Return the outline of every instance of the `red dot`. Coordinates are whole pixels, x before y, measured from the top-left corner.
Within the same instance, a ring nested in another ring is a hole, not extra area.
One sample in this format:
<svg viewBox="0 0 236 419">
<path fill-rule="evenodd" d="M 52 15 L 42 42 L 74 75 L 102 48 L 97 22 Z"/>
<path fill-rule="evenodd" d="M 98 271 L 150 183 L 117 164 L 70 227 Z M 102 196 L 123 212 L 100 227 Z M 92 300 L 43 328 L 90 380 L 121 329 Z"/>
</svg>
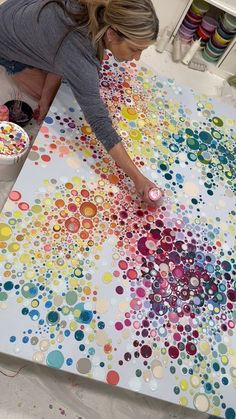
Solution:
<svg viewBox="0 0 236 419">
<path fill-rule="evenodd" d="M 41 158 L 44 162 L 49 162 L 51 159 L 51 157 L 47 155 L 42 155 Z"/>
<path fill-rule="evenodd" d="M 119 379 L 120 379 L 119 375 L 116 371 L 112 370 L 108 372 L 107 375 L 106 379 L 108 384 L 113 385 L 117 385 L 119 383 Z"/>
<path fill-rule="evenodd" d="M 25 202 L 22 202 L 18 204 L 18 207 L 23 211 L 27 211 L 29 209 L 29 205 Z"/>
</svg>

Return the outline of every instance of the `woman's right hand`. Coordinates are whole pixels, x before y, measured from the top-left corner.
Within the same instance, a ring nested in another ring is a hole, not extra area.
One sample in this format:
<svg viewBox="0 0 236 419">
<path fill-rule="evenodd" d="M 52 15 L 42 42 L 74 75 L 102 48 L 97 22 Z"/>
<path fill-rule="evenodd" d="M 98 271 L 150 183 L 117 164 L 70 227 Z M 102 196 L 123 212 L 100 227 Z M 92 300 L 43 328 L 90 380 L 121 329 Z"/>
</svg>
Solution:
<svg viewBox="0 0 236 419">
<path fill-rule="evenodd" d="M 135 180 L 135 185 L 137 193 L 141 196 L 142 200 L 148 204 L 150 206 L 155 208 L 159 206 L 161 201 L 161 197 L 159 200 L 155 201 L 151 200 L 149 196 L 149 191 L 154 188 L 157 188 L 157 185 L 144 176 L 140 173 L 140 175 L 136 181 Z M 164 195 L 162 190 L 159 188 L 162 194 L 162 196 Z"/>
</svg>

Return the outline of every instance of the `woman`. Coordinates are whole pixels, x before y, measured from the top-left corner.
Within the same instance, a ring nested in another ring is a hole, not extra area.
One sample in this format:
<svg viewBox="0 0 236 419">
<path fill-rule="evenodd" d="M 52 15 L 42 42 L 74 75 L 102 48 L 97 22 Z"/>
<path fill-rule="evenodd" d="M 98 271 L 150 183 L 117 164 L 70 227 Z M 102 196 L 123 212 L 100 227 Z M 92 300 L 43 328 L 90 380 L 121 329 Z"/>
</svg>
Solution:
<svg viewBox="0 0 236 419">
<path fill-rule="evenodd" d="M 153 205 L 149 197 L 149 190 L 156 186 L 141 173 L 130 158 L 112 124 L 99 92 L 99 71 L 105 48 L 109 49 L 118 61 L 138 60 L 143 50 L 155 42 L 158 34 L 158 20 L 151 0 L 7 0 L 0 8 L 0 62 L 12 76 L 21 89 L 25 91 L 39 101 L 39 118 L 43 119 L 47 112 L 63 77 L 68 81 L 87 121 L 98 138 L 115 161 L 133 181 L 137 191 L 148 204 Z"/>
</svg>

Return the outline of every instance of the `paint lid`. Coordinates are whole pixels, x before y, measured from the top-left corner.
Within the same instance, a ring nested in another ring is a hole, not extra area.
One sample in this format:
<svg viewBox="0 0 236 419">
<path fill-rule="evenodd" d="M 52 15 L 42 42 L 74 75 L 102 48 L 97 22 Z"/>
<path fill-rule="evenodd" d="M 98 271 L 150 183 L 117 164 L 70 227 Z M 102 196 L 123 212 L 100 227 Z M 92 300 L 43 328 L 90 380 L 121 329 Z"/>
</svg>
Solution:
<svg viewBox="0 0 236 419">
<path fill-rule="evenodd" d="M 25 155 L 29 148 L 30 142 L 28 135 L 25 130 L 20 127 L 16 124 L 11 122 L 4 121 L 0 121 L 0 163 L 5 164 L 10 164 L 21 159 Z"/>
</svg>

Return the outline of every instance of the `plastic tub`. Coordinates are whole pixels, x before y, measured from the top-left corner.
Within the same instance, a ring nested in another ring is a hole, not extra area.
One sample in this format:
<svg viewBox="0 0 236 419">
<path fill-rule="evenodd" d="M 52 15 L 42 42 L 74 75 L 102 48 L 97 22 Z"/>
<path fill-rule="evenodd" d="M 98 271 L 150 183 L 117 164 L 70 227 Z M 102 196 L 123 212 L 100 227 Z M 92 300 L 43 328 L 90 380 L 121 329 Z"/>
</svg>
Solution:
<svg viewBox="0 0 236 419">
<path fill-rule="evenodd" d="M 217 31 L 217 29 L 214 33 L 212 38 L 218 42 L 219 44 L 224 45 L 228 45 L 230 42 L 231 41 L 226 39 L 222 37 L 221 37 Z"/>
<path fill-rule="evenodd" d="M 207 39 L 208 41 L 211 36 L 211 33 L 208 32 L 200 26 L 199 27 L 197 30 L 197 34 L 199 37 L 200 38 L 201 38 L 206 41 Z"/>
<path fill-rule="evenodd" d="M 213 18 L 209 16 L 204 16 L 201 23 L 202 28 L 209 32 L 213 32 L 216 28 L 218 23 L 217 23 L 216 19 Z"/>
<path fill-rule="evenodd" d="M 236 17 L 231 15 L 227 13 L 225 13 L 223 17 L 223 23 L 227 30 L 228 29 L 230 31 L 236 31 Z"/>
<path fill-rule="evenodd" d="M 182 25 L 181 25 L 179 30 L 184 34 L 186 34 L 188 36 L 193 34 L 196 30 L 194 29 L 187 28 L 182 22 Z"/>
<path fill-rule="evenodd" d="M 0 146 L 0 177 L 1 181 L 9 181 L 14 179 L 19 173 L 24 162 L 26 155 L 29 150 L 30 143 L 29 138 L 27 134 L 24 129 L 17 125 L 11 122 L 2 121 L 0 124 L 0 139 L 1 137 Z"/>
<path fill-rule="evenodd" d="M 193 10 L 192 12 L 190 8 L 189 11 L 187 13 L 186 17 L 194 22 L 199 23 L 200 23 L 203 17 L 194 13 Z"/>
<path fill-rule="evenodd" d="M 223 17 L 220 17 L 218 23 L 219 25 L 218 26 L 225 32 L 230 35 L 234 34 L 233 35 L 236 33 L 235 29 L 234 31 L 228 29 L 225 25 L 223 19 Z"/>
<path fill-rule="evenodd" d="M 232 33 L 225 32 L 220 25 L 217 27 L 217 31 L 220 36 L 226 40 L 231 40 L 234 36 L 234 34 Z"/>
<path fill-rule="evenodd" d="M 211 38 L 208 42 L 209 49 L 214 52 L 217 53 L 221 53 L 221 55 L 224 51 L 226 47 L 227 46 L 223 46 L 220 48 L 216 47 L 213 42 Z"/>
<path fill-rule="evenodd" d="M 218 61 L 219 58 L 217 57 L 213 57 L 208 54 L 205 49 L 202 51 L 202 55 L 205 60 L 209 62 L 214 62 Z"/>
<path fill-rule="evenodd" d="M 185 18 L 182 24 L 185 25 L 183 26 L 191 30 L 195 30 L 197 29 L 199 25 L 198 22 L 196 25 L 195 23 L 193 24 L 191 23 Z"/>
<path fill-rule="evenodd" d="M 194 0 L 190 9 L 192 12 L 197 14 L 198 15 L 204 15 L 209 9 L 209 4 L 208 4 L 203 0 Z"/>
</svg>

